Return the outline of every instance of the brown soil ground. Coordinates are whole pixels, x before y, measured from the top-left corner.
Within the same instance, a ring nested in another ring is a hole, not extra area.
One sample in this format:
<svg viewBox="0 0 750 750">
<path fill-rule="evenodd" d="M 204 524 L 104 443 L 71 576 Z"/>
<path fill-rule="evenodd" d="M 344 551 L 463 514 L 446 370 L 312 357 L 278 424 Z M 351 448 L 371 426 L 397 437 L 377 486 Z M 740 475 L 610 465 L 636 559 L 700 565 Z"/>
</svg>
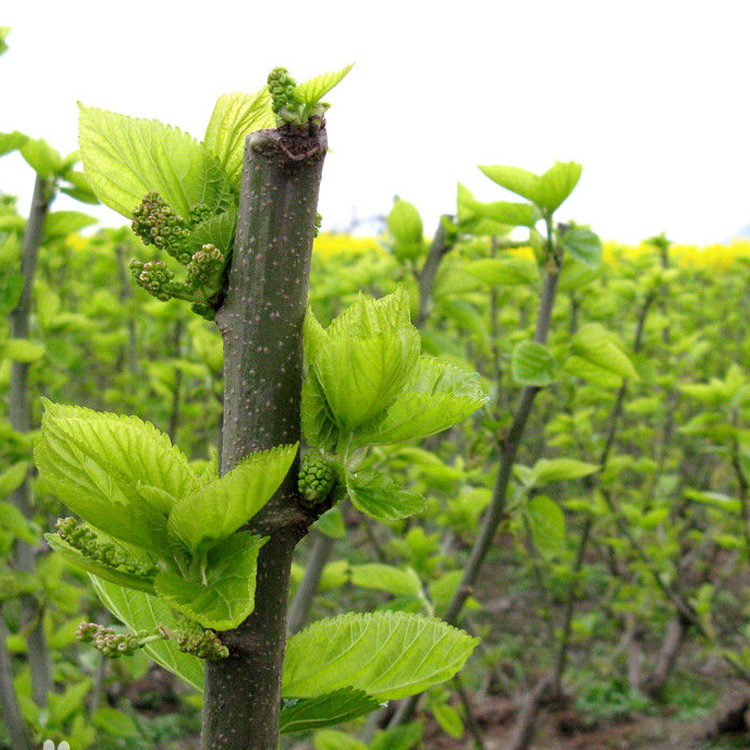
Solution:
<svg viewBox="0 0 750 750">
<path fill-rule="evenodd" d="M 720 706 L 703 720 L 690 722 L 680 721 L 667 717 L 633 716 L 595 728 L 587 727 L 575 710 L 566 709 L 555 712 L 542 711 L 537 720 L 538 730 L 530 750 L 727 750 L 739 748 L 750 749 L 750 702 L 738 700 L 737 694 L 730 692 Z M 515 712 L 508 700 L 488 696 L 474 708 L 483 739 L 484 750 L 504 750 L 508 742 Z M 476 746 L 472 740 L 465 738 L 457 740 L 446 737 L 438 727 L 427 727 L 423 746 L 429 750 L 475 750 Z"/>
</svg>

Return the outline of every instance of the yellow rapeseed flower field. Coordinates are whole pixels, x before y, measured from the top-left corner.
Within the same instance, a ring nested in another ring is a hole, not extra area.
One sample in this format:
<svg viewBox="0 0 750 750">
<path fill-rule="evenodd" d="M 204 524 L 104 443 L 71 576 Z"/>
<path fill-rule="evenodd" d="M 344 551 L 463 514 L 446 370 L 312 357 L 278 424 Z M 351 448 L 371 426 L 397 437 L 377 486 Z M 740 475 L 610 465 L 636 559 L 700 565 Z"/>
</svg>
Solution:
<svg viewBox="0 0 750 750">
<path fill-rule="evenodd" d="M 669 245 L 669 257 L 684 267 L 701 267 L 719 270 L 729 267 L 738 258 L 750 258 L 750 240 L 736 239 L 728 243 L 707 245 L 677 244 Z M 381 241 L 376 237 L 366 237 L 341 234 L 321 233 L 314 241 L 314 252 L 324 259 L 340 256 L 356 256 L 372 252 L 383 254 L 388 252 Z M 603 256 L 606 263 L 615 263 L 620 259 L 634 259 L 655 253 L 655 247 L 647 242 L 631 245 L 608 241 L 603 243 Z M 530 248 L 521 248 L 512 251 L 514 255 L 533 258 L 533 254 Z"/>
</svg>

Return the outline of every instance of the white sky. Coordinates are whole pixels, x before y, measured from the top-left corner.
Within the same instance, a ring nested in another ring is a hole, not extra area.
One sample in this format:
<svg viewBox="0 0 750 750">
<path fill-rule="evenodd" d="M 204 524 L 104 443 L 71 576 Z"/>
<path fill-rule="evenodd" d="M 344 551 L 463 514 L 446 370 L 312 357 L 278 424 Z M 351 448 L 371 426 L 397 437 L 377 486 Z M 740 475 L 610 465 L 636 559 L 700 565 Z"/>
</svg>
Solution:
<svg viewBox="0 0 750 750">
<path fill-rule="evenodd" d="M 361 217 L 387 213 L 394 193 L 418 205 L 430 233 L 440 214 L 455 211 L 456 182 L 466 183 L 482 201 L 514 199 L 482 175 L 475 164 L 511 164 L 542 172 L 556 160 L 577 160 L 585 167 L 579 187 L 559 215 L 589 224 L 605 238 L 633 242 L 665 230 L 672 240 L 703 243 L 725 239 L 750 222 L 750 1 L 746 0 L 617 0 L 458 1 L 298 2 L 176 2 L 131 0 L 124 2 L 6 0 L 0 12 L 0 25 L 11 26 L 10 49 L 0 60 L 0 131 L 19 130 L 47 140 L 63 154 L 76 149 L 77 101 L 130 115 L 152 117 L 177 125 L 200 139 L 218 94 L 259 89 L 271 68 L 282 64 L 299 80 L 357 62 L 347 79 L 325 98 L 333 104 L 327 116 L 330 148 L 319 202 L 325 228 L 342 228 L 355 213 Z M 20 209 L 26 213 L 33 181 L 31 171 L 18 156 L 0 158 L 0 190 L 20 195 Z M 103 208 L 98 214 L 110 225 L 124 224 L 116 213 Z M 66 199 L 55 205 L 58 209 L 79 207 Z"/>
</svg>

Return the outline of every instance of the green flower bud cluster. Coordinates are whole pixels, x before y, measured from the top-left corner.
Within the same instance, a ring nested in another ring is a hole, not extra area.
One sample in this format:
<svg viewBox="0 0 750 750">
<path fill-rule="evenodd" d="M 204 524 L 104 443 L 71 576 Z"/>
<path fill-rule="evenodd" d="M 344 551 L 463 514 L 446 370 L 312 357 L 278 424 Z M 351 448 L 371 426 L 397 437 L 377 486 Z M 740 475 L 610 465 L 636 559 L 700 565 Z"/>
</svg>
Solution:
<svg viewBox="0 0 750 750">
<path fill-rule="evenodd" d="M 173 210 L 157 192 L 149 192 L 143 199 L 141 203 L 134 211 L 131 226 L 134 232 L 147 245 L 152 244 L 159 248 L 164 248 L 172 255 L 182 262 L 179 247 L 181 243 L 189 233 L 188 224 L 184 218 L 177 214 Z"/>
<path fill-rule="evenodd" d="M 185 631 L 180 632 L 177 639 L 178 648 L 182 651 L 196 656 L 203 659 L 214 660 L 225 658 L 229 655 L 229 651 L 221 642 L 216 633 L 212 630 L 207 629 L 192 633 Z"/>
<path fill-rule="evenodd" d="M 334 466 L 323 455 L 319 450 L 311 449 L 302 457 L 298 480 L 298 489 L 304 505 L 311 508 L 321 505 L 327 501 L 336 484 L 337 474 Z"/>
<path fill-rule="evenodd" d="M 291 77 L 286 68 L 279 67 L 272 70 L 268 77 L 268 87 L 272 100 L 272 106 L 274 113 L 280 116 L 281 112 L 286 109 L 291 110 L 298 108 L 301 102 L 297 95 L 296 90 L 297 85 L 295 80 Z"/>
<path fill-rule="evenodd" d="M 132 258 L 129 264 L 130 272 L 137 284 L 143 288 L 150 294 L 161 301 L 168 301 L 173 295 L 173 285 L 174 273 L 166 267 L 165 263 L 161 261 L 153 261 L 145 263 Z"/>
<path fill-rule="evenodd" d="M 299 95 L 296 82 L 290 75 L 286 69 L 279 67 L 270 72 L 268 79 L 268 88 L 271 95 L 273 112 L 276 114 L 278 126 L 287 125 L 305 125 L 309 123 L 316 128 L 322 127 L 323 121 L 323 116 L 329 105 L 321 102 L 306 102 Z"/>
<path fill-rule="evenodd" d="M 147 578 L 152 578 L 156 572 L 155 568 L 145 565 L 131 557 L 122 549 L 111 543 L 103 543 L 99 541 L 97 535 L 90 529 L 80 524 L 72 517 L 58 519 L 55 528 L 61 538 L 84 555 L 106 565 L 131 574 Z"/>
<path fill-rule="evenodd" d="M 189 216 L 189 223 L 191 226 L 195 226 L 210 218 L 215 214 L 205 203 L 198 203 L 190 209 Z"/>
<path fill-rule="evenodd" d="M 213 209 L 203 202 L 191 207 L 187 220 L 176 213 L 157 192 L 149 192 L 133 214 L 132 229 L 146 245 L 150 244 L 164 250 L 186 268 L 186 277 L 184 282 L 175 281 L 175 274 L 161 261 L 143 262 L 134 258 L 130 263 L 131 274 L 137 284 L 161 301 L 177 298 L 191 302 L 193 311 L 208 319 L 213 319 L 227 256 L 213 245 L 205 245 L 195 253 L 192 230 L 225 210 L 221 208 Z"/>
<path fill-rule="evenodd" d="M 112 658 L 118 658 L 125 655 L 131 655 L 154 638 L 146 630 L 135 633 L 116 633 L 112 627 L 106 627 L 93 623 L 81 622 L 76 632 L 77 640 L 82 643 L 90 643 L 105 656 Z"/>
<path fill-rule="evenodd" d="M 186 269 L 186 286 L 194 291 L 203 290 L 213 291 L 219 285 L 226 261 L 224 254 L 212 244 L 206 244 L 194 254 Z"/>
<path fill-rule="evenodd" d="M 322 217 L 320 213 L 316 212 L 315 222 L 314 227 L 314 237 L 317 237 L 319 235 L 322 223 Z"/>
</svg>

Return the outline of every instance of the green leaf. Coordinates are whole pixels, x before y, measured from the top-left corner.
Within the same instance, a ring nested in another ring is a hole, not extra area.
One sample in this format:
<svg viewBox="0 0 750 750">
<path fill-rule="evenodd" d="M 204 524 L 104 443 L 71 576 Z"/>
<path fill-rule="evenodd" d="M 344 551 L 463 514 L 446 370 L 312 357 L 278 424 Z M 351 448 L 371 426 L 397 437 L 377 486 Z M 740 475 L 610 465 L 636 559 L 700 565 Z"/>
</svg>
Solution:
<svg viewBox="0 0 750 750">
<path fill-rule="evenodd" d="M 418 494 L 404 490 L 392 479 L 386 475 L 375 471 L 361 471 L 356 474 L 347 474 L 347 491 L 353 505 L 363 512 L 379 520 L 396 520 L 410 516 L 422 511 L 426 504 L 425 498 Z"/>
<path fill-rule="evenodd" d="M 91 689 L 93 684 L 90 679 L 85 679 L 65 689 L 63 693 L 58 693 L 51 691 L 48 694 L 49 708 L 49 715 L 52 720 L 59 725 L 63 724 L 67 720 L 76 712 L 80 710 L 86 696 Z"/>
<path fill-rule="evenodd" d="M 464 727 L 461 717 L 455 708 L 445 703 L 438 703 L 430 707 L 435 718 L 440 727 L 448 734 L 452 737 L 458 739 L 463 735 Z"/>
<path fill-rule="evenodd" d="M 424 247 L 423 224 L 420 214 L 414 205 L 406 201 L 396 197 L 392 208 L 386 219 L 387 228 L 392 238 L 394 253 L 399 260 L 414 259 L 420 255 Z"/>
<path fill-rule="evenodd" d="M 369 750 L 411 750 L 420 743 L 425 728 L 421 722 L 413 722 L 408 724 L 390 728 L 376 733 Z"/>
<path fill-rule="evenodd" d="M 536 462 L 530 471 L 529 477 L 526 483 L 528 487 L 537 487 L 552 482 L 563 481 L 581 478 L 592 474 L 598 471 L 600 467 L 598 465 L 568 458 L 558 458 L 554 459 L 541 459 Z"/>
<path fill-rule="evenodd" d="M 208 551 L 204 580 L 188 580 L 170 571 L 161 571 L 156 575 L 155 584 L 158 595 L 172 607 L 204 627 L 219 630 L 235 629 L 253 610 L 256 579 L 257 555 L 267 539 L 255 536 L 247 532 L 240 532 L 230 537 Z"/>
<path fill-rule="evenodd" d="M 540 198 L 538 205 L 552 213 L 563 203 L 576 187 L 582 172 L 582 166 L 575 162 L 555 162 L 556 163 L 540 177 Z"/>
<path fill-rule="evenodd" d="M 39 360 L 44 356 L 45 348 L 43 344 L 25 339 L 11 337 L 6 340 L 0 351 L 3 357 L 19 362 L 30 363 Z"/>
<path fill-rule="evenodd" d="M 202 202 L 213 208 L 217 206 L 225 192 L 225 176 L 215 156 L 186 133 L 157 121 L 129 117 L 99 109 L 80 105 L 80 149 L 86 176 L 92 188 L 101 201 L 129 219 L 145 195 L 152 191 L 158 192 L 171 208 L 186 218 L 191 207 Z"/>
<path fill-rule="evenodd" d="M 19 271 L 9 271 L 4 281 L 0 283 L 0 315 L 5 315 L 15 309 L 19 302 L 22 294 L 25 281 L 23 274 Z"/>
<path fill-rule="evenodd" d="M 72 170 L 68 170 L 65 174 L 64 178 L 68 185 L 61 185 L 60 191 L 81 202 L 88 204 L 95 205 L 99 204 L 99 200 L 90 185 L 83 172 Z"/>
<path fill-rule="evenodd" d="M 487 258 L 465 262 L 460 268 L 474 276 L 488 286 L 507 285 L 527 285 L 534 286 L 539 282 L 539 273 L 537 264 L 525 258 L 513 258 L 501 259 Z"/>
<path fill-rule="evenodd" d="M 75 211 L 58 211 L 47 215 L 44 227 L 44 233 L 46 238 L 61 237 L 65 237 L 84 228 L 97 223 L 97 219 L 84 213 Z"/>
<path fill-rule="evenodd" d="M 348 614 L 317 622 L 290 639 L 287 644 L 282 684 L 282 695 L 290 697 L 316 696 L 346 687 L 364 690 L 381 701 L 407 697 L 448 679 L 459 671 L 479 641 L 437 619 L 403 613 L 385 612 L 370 614 Z"/>
<path fill-rule="evenodd" d="M 404 386 L 415 366 L 420 354 L 421 340 L 416 328 L 410 326 L 391 333 L 381 334 L 371 338 L 342 335 L 329 339 L 312 363 L 313 370 L 320 384 L 337 425 L 344 431 L 352 432 L 359 426 L 372 419 L 389 406 Z"/>
<path fill-rule="evenodd" d="M 52 178 L 60 172 L 63 163 L 60 154 L 42 139 L 28 139 L 19 148 L 20 153 L 27 162 L 37 173 L 41 178 L 48 179 Z"/>
<path fill-rule="evenodd" d="M 520 385 L 541 387 L 548 386 L 557 379 L 557 366 L 554 358 L 546 346 L 533 341 L 524 341 L 519 343 L 514 347 L 511 358 L 511 371 L 514 382 Z"/>
<path fill-rule="evenodd" d="M 218 158 L 220 165 L 224 170 L 230 183 L 238 191 L 240 180 L 246 138 L 248 134 L 260 129 L 276 128 L 276 121 L 271 104 L 271 99 L 269 90 L 265 87 L 253 95 L 242 93 L 225 94 L 218 98 L 206 130 L 204 141 L 205 147 Z"/>
<path fill-rule="evenodd" d="M 530 526 L 533 540 L 536 547 L 545 558 L 550 558 L 560 554 L 565 548 L 565 518 L 563 512 L 558 505 L 547 496 L 539 495 L 530 499 L 526 508 L 526 516 Z"/>
<path fill-rule="evenodd" d="M 206 484 L 178 500 L 170 512 L 167 530 L 183 543 L 191 552 L 212 547 L 218 542 L 229 537 L 255 515 L 268 501 L 281 484 L 296 456 L 298 443 L 252 454 L 244 459 L 231 471 L 224 476 Z"/>
<path fill-rule="evenodd" d="M 8 50 L 8 45 L 6 39 L 10 31 L 10 27 L 0 27 L 0 57 Z"/>
<path fill-rule="evenodd" d="M 409 381 L 388 409 L 382 419 L 365 425 L 356 432 L 354 439 L 356 445 L 382 445 L 419 439 L 439 432 L 461 421 L 486 403 L 487 398 L 478 375 L 455 365 L 430 357 L 422 356 Z"/>
<path fill-rule="evenodd" d="M 127 589 L 92 576 L 91 579 L 98 596 L 106 607 L 132 631 L 146 630 L 153 631 L 159 624 L 170 630 L 176 630 L 183 627 L 168 605 L 157 598 L 144 593 Z M 203 690 L 204 661 L 197 657 L 180 651 L 173 640 L 160 640 L 146 644 L 144 649 L 155 661 L 189 685 L 199 691 Z"/>
<path fill-rule="evenodd" d="M 520 168 L 500 165 L 494 166 L 479 166 L 480 170 L 493 181 L 511 191 L 528 199 L 541 208 L 551 213 L 555 211 L 571 193 L 579 181 L 582 169 L 581 165 L 575 162 L 557 162 L 541 176 Z"/>
<path fill-rule="evenodd" d="M 290 734 L 310 731 L 340 724 L 370 713 L 380 707 L 379 701 L 365 692 L 351 688 L 344 688 L 317 697 L 299 700 L 291 705 L 282 708 L 280 716 L 280 734 Z M 341 750 L 341 745 L 337 745 L 337 750 Z"/>
<path fill-rule="evenodd" d="M 191 255 L 200 250 L 206 244 L 212 244 L 224 252 L 225 257 L 233 246 L 236 221 L 236 210 L 233 206 L 217 215 L 213 216 L 194 227 L 183 241 L 182 245 Z"/>
<path fill-rule="evenodd" d="M 463 185 L 459 183 L 457 200 L 458 212 L 458 221 L 462 223 L 472 220 L 478 217 L 491 220 L 510 227 L 521 226 L 534 226 L 540 218 L 539 212 L 532 205 L 520 203 L 502 202 L 483 203 L 475 199 L 472 193 Z"/>
<path fill-rule="evenodd" d="M 8 502 L 0 501 L 0 529 L 4 532 L 8 532 L 12 535 L 30 544 L 35 544 L 39 542 L 38 533 L 32 530 L 29 520 L 23 514 L 17 507 Z"/>
<path fill-rule="evenodd" d="M 153 498 L 139 495 L 138 485 L 157 487 L 175 498 L 187 494 L 197 486 L 198 481 L 189 469 L 186 457 L 172 444 L 168 437 L 149 424 L 136 418 L 96 412 L 83 408 L 54 404 L 44 399 L 45 413 L 42 420 L 42 435 L 35 449 L 36 462 L 47 485 L 68 507 L 91 524 L 114 537 L 149 550 L 162 550 L 172 555 L 166 535 L 166 518 L 160 505 L 151 505 Z"/>
<path fill-rule="evenodd" d="M 339 433 L 338 429 L 334 421 L 322 390 L 314 374 L 308 372 L 308 378 L 302 383 L 301 406 L 301 414 L 302 432 L 308 445 L 314 447 L 333 450 L 336 445 Z"/>
<path fill-rule="evenodd" d="M 539 177 L 535 174 L 522 168 L 502 165 L 479 166 L 480 170 L 488 177 L 499 185 L 525 198 L 538 205 L 540 196 Z"/>
<path fill-rule="evenodd" d="M 315 733 L 314 746 L 315 750 L 368 750 L 367 746 L 359 740 L 343 732 L 335 730 L 325 730 Z"/>
<path fill-rule="evenodd" d="M 59 553 L 69 562 L 102 579 L 121 586 L 151 594 L 155 593 L 153 581 L 148 578 L 129 573 L 103 563 L 85 555 L 77 549 L 73 547 L 58 535 L 49 533 L 44 535 L 52 548 Z M 134 557 L 133 561 L 138 562 Z"/>
<path fill-rule="evenodd" d="M 344 78 L 352 68 L 354 63 L 351 63 L 343 69 L 337 72 L 322 74 L 315 77 L 301 84 L 297 85 L 296 89 L 296 93 L 300 100 L 307 104 L 314 104 L 318 102 Z"/>
<path fill-rule="evenodd" d="M 108 706 L 100 706 L 91 716 L 91 721 L 93 725 L 107 734 L 114 737 L 136 737 L 140 736 L 140 732 L 134 721 L 129 715 Z"/>
<path fill-rule="evenodd" d="M 314 524 L 314 528 L 323 534 L 334 539 L 343 539 L 346 535 L 346 529 L 340 507 L 336 506 L 322 514 Z"/>
<path fill-rule="evenodd" d="M 29 465 L 27 461 L 22 461 L 11 466 L 0 474 L 0 497 L 6 497 L 16 490 L 25 480 L 28 474 L 28 469 Z"/>
<path fill-rule="evenodd" d="M 585 227 L 574 227 L 561 234 L 559 244 L 563 251 L 580 263 L 589 268 L 596 268 L 600 266 L 602 261 L 602 246 L 601 241 L 597 234 Z"/>
<path fill-rule="evenodd" d="M 28 139 L 28 136 L 18 131 L 13 131 L 9 133 L 0 133 L 0 156 L 7 154 L 18 149 L 24 145 Z"/>
<path fill-rule="evenodd" d="M 422 598 L 422 587 L 420 579 L 416 572 L 411 567 L 399 568 L 384 564 L 373 563 L 352 566 L 350 569 L 351 581 L 354 585 L 364 588 L 388 592 L 396 596 L 405 596 L 417 598 Z"/>
<path fill-rule="evenodd" d="M 609 372 L 631 380 L 638 380 L 638 375 L 632 363 L 628 357 L 622 350 L 621 345 L 616 336 L 597 323 L 590 323 L 581 327 L 572 339 L 571 346 L 572 353 L 590 364 Z"/>
</svg>

